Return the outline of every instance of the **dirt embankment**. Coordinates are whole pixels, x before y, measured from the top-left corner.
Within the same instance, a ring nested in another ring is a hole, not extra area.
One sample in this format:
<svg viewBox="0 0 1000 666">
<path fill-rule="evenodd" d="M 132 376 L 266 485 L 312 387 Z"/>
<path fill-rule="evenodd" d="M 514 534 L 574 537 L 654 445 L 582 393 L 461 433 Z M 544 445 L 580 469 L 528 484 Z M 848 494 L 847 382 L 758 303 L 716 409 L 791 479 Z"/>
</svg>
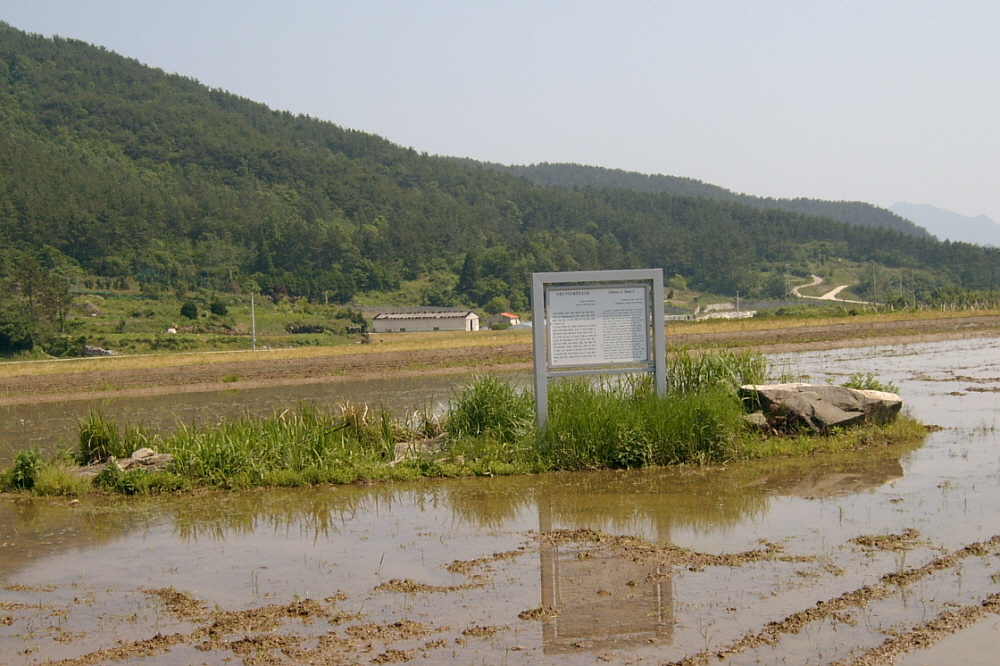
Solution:
<svg viewBox="0 0 1000 666">
<path fill-rule="evenodd" d="M 363 352 L 303 358 L 274 358 L 193 365 L 20 375 L 0 379 L 0 406 L 31 402 L 82 399 L 102 396 L 149 395 L 338 381 L 345 378 L 356 378 L 455 373 L 473 370 L 529 368 L 532 360 L 531 345 L 521 339 L 512 344 L 403 351 L 368 349 Z M 668 344 L 674 347 L 705 348 L 740 347 L 768 353 L 953 339 L 1000 336 L 1000 316 L 977 316 L 919 320 L 846 323 L 818 326 L 792 326 L 776 321 L 773 328 L 724 330 L 710 333 L 668 333 Z"/>
</svg>

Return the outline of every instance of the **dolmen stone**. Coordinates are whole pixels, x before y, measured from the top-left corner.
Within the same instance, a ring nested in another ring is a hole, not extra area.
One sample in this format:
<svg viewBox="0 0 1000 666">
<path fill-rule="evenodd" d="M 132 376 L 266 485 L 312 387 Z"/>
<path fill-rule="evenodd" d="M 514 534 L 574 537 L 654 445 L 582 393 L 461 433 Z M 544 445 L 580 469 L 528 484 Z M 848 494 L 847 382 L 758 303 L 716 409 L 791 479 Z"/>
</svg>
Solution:
<svg viewBox="0 0 1000 666">
<path fill-rule="evenodd" d="M 148 448 L 140 448 L 132 453 L 130 457 L 116 461 L 117 466 L 123 471 L 135 469 L 142 469 L 148 471 L 157 471 L 162 470 L 169 466 L 173 459 L 172 454 L 158 453 Z"/>
<path fill-rule="evenodd" d="M 804 428 L 826 435 L 834 428 L 848 427 L 865 423 L 884 424 L 894 420 L 902 409 L 902 400 L 898 394 L 879 391 L 854 389 L 842 386 L 790 383 L 771 385 L 745 385 L 740 388 L 740 396 L 747 404 L 758 405 L 770 428 L 779 431 L 786 431 Z"/>
</svg>

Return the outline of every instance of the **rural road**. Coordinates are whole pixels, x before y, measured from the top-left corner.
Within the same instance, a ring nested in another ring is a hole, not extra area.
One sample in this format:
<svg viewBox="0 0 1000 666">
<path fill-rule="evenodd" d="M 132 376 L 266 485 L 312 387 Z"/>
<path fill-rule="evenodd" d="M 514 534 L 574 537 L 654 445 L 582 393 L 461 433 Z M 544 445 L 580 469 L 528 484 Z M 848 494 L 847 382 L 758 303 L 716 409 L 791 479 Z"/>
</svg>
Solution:
<svg viewBox="0 0 1000 666">
<path fill-rule="evenodd" d="M 816 275 L 811 275 L 812 282 L 792 288 L 791 293 L 798 298 L 817 300 L 826 300 L 846 303 L 865 304 L 865 301 L 842 299 L 837 297 L 839 293 L 852 285 L 840 285 L 820 296 L 811 296 L 803 295 L 799 290 L 803 288 L 815 286 L 823 283 L 824 279 Z"/>
</svg>

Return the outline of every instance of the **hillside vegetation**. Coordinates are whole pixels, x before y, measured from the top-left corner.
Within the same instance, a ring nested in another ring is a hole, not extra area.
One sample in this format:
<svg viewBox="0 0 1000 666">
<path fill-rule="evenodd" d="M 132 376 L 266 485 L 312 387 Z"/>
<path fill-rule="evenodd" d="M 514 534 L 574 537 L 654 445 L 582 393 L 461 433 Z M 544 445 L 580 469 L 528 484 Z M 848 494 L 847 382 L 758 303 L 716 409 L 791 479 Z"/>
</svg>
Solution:
<svg viewBox="0 0 1000 666">
<path fill-rule="evenodd" d="M 778 199 L 736 193 L 721 187 L 690 178 L 656 174 L 652 175 L 610 168 L 561 163 L 546 163 L 527 165 L 505 165 L 464 161 L 501 172 L 513 173 L 543 185 L 567 188 L 592 187 L 614 187 L 638 191 L 700 197 L 715 200 L 746 204 L 757 208 L 783 210 L 826 218 L 850 224 L 882 228 L 920 237 L 931 236 L 928 230 L 892 211 L 859 201 L 828 201 L 804 198 Z"/>
<path fill-rule="evenodd" d="M 200 297 L 206 305 L 218 294 L 260 293 L 277 300 L 303 298 L 327 304 L 392 300 L 424 305 L 526 310 L 532 271 L 658 267 L 696 290 L 778 297 L 786 291 L 785 271 L 806 276 L 813 262 L 835 258 L 907 270 L 914 299 L 993 288 L 998 250 L 938 241 L 907 232 L 840 222 L 815 215 L 705 198 L 601 186 L 572 189 L 544 186 L 515 174 L 495 172 L 452 159 L 427 155 L 380 138 L 313 118 L 280 111 L 75 40 L 30 35 L 0 22 L 0 354 L 54 342 L 83 292 L 115 290 L 148 299 Z"/>
</svg>

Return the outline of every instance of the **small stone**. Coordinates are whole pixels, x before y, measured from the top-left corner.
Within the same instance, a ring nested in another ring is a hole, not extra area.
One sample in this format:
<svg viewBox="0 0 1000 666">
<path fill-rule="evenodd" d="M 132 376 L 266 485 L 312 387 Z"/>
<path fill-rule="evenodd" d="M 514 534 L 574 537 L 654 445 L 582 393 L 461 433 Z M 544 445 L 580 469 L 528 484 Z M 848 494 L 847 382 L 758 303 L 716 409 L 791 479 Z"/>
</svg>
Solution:
<svg viewBox="0 0 1000 666">
<path fill-rule="evenodd" d="M 747 414 L 743 416 L 744 421 L 752 428 L 762 430 L 766 430 L 768 427 L 768 421 L 764 414 L 760 412 L 754 412 L 756 413 Z"/>
</svg>

